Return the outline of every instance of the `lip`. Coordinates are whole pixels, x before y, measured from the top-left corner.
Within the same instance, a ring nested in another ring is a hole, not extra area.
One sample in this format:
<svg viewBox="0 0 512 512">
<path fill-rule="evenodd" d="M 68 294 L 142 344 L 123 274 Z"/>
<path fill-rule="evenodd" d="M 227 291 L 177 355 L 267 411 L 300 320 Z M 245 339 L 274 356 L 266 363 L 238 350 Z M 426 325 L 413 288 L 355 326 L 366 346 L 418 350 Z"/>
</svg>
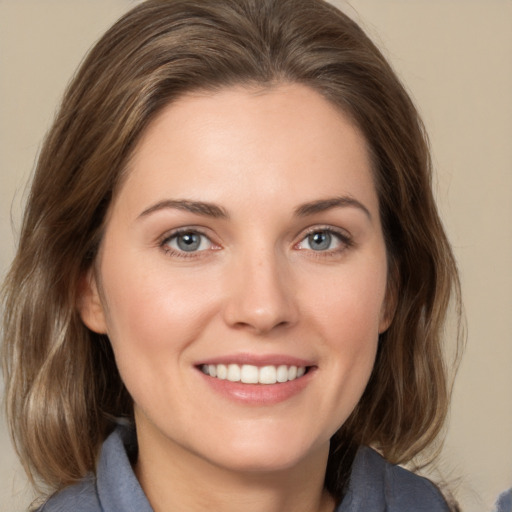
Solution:
<svg viewBox="0 0 512 512">
<path fill-rule="evenodd" d="M 194 365 L 199 368 L 204 364 L 209 365 L 227 364 L 250 365 L 261 367 L 270 365 L 279 366 L 279 365 L 311 367 L 315 365 L 314 361 L 283 354 L 264 354 L 260 355 L 254 354 L 241 353 L 215 357 L 199 361 Z"/>
<path fill-rule="evenodd" d="M 316 367 L 312 361 L 285 355 L 269 355 L 235 354 L 205 359 L 196 365 L 197 372 L 207 386 L 214 392 L 231 401 L 246 405 L 259 406 L 269 406 L 284 402 L 294 397 L 303 391 L 315 377 Z M 296 380 L 273 384 L 248 384 L 220 379 L 207 375 L 200 370 L 203 364 L 209 365 L 228 364 L 247 364 L 260 367 L 270 365 L 304 366 L 308 368 L 306 374 Z"/>
</svg>

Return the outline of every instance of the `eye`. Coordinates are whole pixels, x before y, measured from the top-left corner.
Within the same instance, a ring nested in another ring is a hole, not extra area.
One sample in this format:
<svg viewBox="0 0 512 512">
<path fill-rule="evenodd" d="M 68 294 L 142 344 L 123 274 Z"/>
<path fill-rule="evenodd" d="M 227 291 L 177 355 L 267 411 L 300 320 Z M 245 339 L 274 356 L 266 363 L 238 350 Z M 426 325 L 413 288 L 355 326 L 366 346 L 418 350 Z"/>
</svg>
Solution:
<svg viewBox="0 0 512 512">
<path fill-rule="evenodd" d="M 303 249 L 319 252 L 335 252 L 351 245 L 350 238 L 346 235 L 337 232 L 331 229 L 316 229 L 310 232 L 295 246 L 299 249 Z"/>
<path fill-rule="evenodd" d="M 167 251 L 178 253 L 189 253 L 205 251 L 211 248 L 213 244 L 207 236 L 196 231 L 190 230 L 174 233 L 163 241 L 162 245 Z"/>
</svg>

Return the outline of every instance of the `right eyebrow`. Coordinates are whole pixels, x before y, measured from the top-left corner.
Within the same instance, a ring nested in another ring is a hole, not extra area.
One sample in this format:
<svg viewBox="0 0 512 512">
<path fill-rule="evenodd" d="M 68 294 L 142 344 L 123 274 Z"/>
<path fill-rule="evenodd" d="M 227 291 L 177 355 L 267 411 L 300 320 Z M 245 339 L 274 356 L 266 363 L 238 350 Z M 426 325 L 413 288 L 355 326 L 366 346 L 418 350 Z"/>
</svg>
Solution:
<svg viewBox="0 0 512 512">
<path fill-rule="evenodd" d="M 187 211 L 196 214 L 208 217 L 227 219 L 229 216 L 225 209 L 213 203 L 189 200 L 183 200 L 167 199 L 158 202 L 144 210 L 138 217 L 139 219 L 147 216 L 157 211 L 168 209 L 175 209 Z"/>
</svg>

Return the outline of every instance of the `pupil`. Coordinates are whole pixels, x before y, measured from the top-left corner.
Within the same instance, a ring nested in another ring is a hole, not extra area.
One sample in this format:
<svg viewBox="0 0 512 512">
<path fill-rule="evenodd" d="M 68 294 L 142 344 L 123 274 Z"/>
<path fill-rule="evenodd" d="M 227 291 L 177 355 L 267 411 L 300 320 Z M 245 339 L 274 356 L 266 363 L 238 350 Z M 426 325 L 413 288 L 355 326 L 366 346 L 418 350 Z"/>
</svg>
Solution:
<svg viewBox="0 0 512 512">
<path fill-rule="evenodd" d="M 200 244 L 200 238 L 197 234 L 193 233 L 185 233 L 178 237 L 177 242 L 178 247 L 182 250 L 188 252 L 192 251 L 197 250 Z"/>
<path fill-rule="evenodd" d="M 322 232 L 317 232 L 309 235 L 309 242 L 312 249 L 317 250 L 324 250 L 328 249 L 331 243 L 331 236 L 329 233 L 321 231 Z"/>
</svg>

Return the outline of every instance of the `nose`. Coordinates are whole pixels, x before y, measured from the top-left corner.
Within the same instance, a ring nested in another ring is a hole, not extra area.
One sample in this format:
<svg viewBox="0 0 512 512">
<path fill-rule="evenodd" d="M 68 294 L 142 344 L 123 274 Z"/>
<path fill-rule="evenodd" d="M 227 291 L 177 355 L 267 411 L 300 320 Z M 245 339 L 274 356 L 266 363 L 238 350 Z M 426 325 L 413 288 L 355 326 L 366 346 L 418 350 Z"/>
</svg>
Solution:
<svg viewBox="0 0 512 512">
<path fill-rule="evenodd" d="M 268 251 L 265 255 L 261 250 L 258 255 L 251 254 L 234 261 L 230 267 L 229 272 L 227 299 L 224 310 L 224 317 L 227 324 L 234 328 L 248 330 L 260 335 L 268 333 L 279 328 L 288 327 L 296 323 L 299 315 L 293 287 L 293 280 L 288 265 L 272 251 Z"/>
</svg>

